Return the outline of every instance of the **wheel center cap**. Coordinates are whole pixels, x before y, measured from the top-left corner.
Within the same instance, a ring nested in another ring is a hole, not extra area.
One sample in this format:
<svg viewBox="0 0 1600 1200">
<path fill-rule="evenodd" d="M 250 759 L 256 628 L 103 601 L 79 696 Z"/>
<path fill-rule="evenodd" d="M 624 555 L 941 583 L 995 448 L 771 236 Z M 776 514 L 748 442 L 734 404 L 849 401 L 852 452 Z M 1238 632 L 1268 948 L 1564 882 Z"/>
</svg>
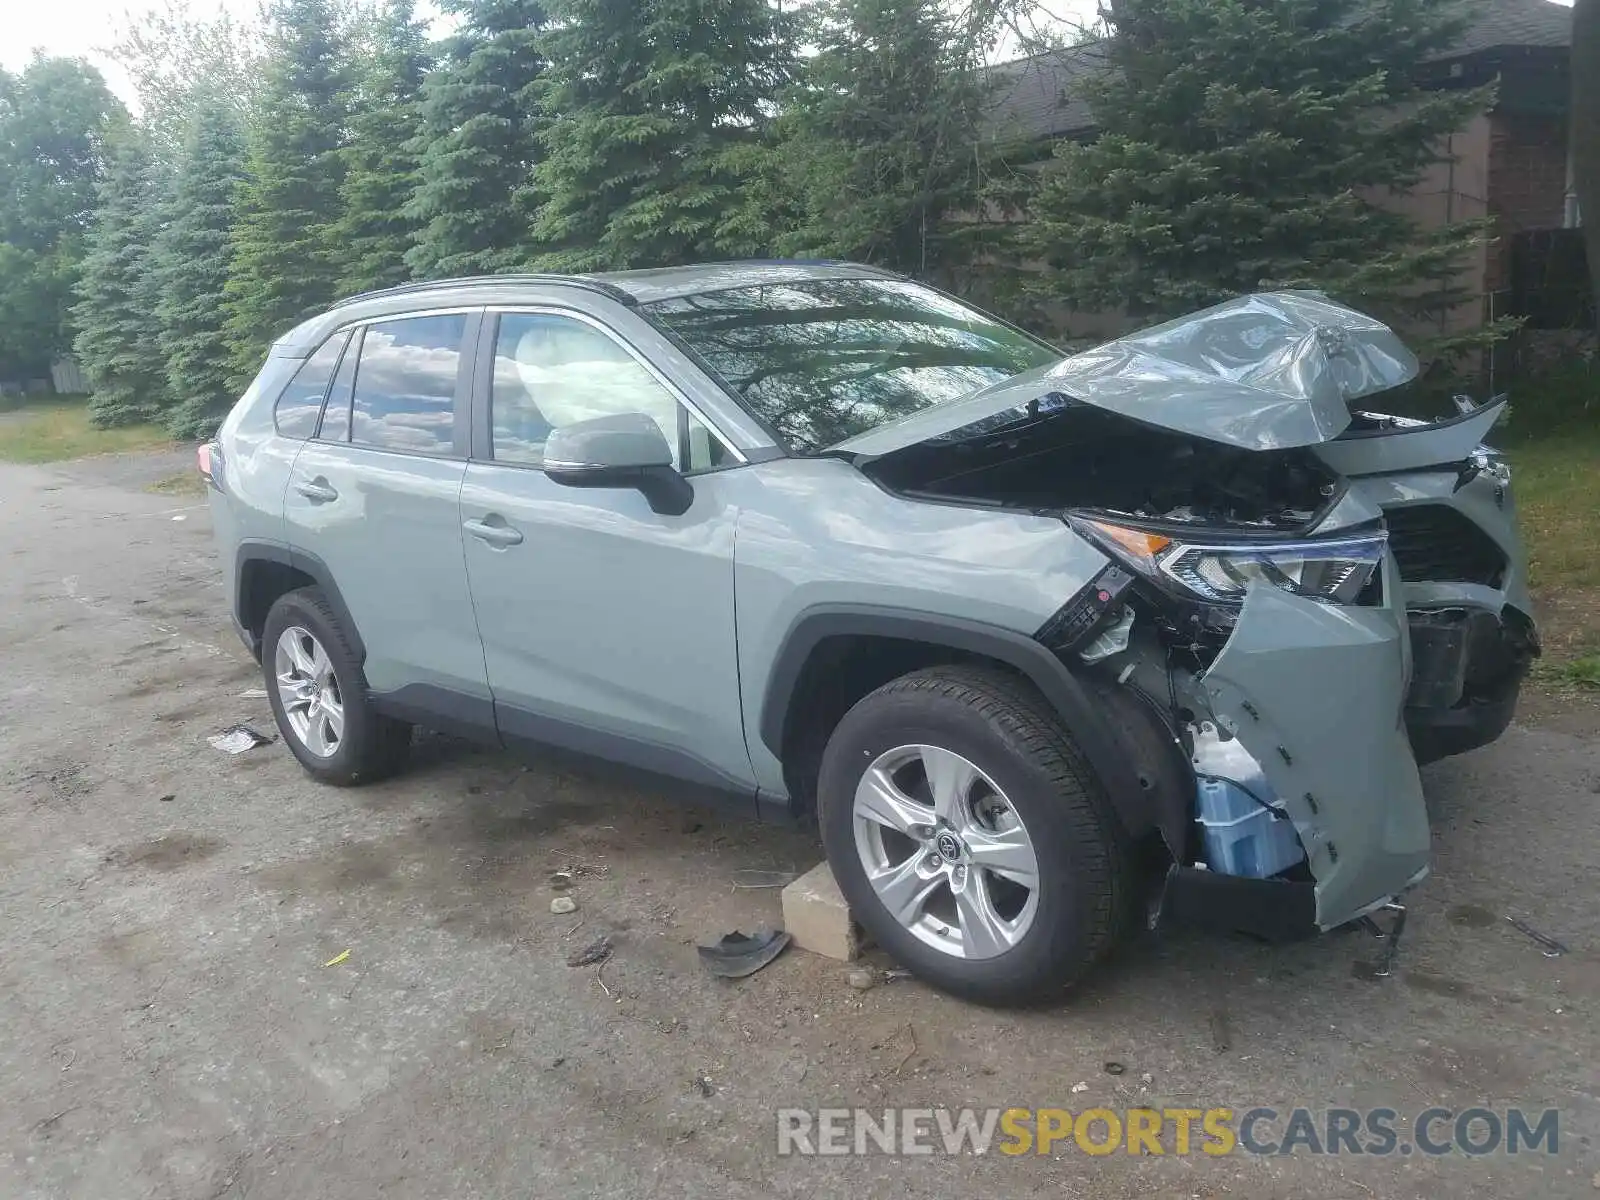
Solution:
<svg viewBox="0 0 1600 1200">
<path fill-rule="evenodd" d="M 939 855 L 946 861 L 952 863 L 959 862 L 963 856 L 964 848 L 959 838 L 951 832 L 945 831 L 938 834 L 935 840 L 935 847 Z"/>
</svg>

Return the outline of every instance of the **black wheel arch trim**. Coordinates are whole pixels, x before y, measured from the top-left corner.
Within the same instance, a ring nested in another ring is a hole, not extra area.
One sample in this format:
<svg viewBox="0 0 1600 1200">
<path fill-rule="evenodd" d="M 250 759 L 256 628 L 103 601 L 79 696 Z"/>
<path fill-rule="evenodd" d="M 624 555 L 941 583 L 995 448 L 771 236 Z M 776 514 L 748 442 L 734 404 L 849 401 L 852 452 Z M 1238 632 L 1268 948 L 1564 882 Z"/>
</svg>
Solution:
<svg viewBox="0 0 1600 1200">
<path fill-rule="evenodd" d="M 1127 832 L 1137 837 L 1162 823 L 1114 731 L 1089 688 L 1050 650 L 1027 634 L 972 620 L 885 608 L 847 605 L 821 605 L 805 610 L 791 624 L 766 685 L 758 725 L 761 741 L 780 761 L 794 693 L 807 660 L 821 641 L 834 636 L 875 636 L 927 643 L 998 661 L 1020 672 L 1040 690 L 1070 730 L 1106 790 Z"/>
<path fill-rule="evenodd" d="M 240 544 L 236 553 L 234 623 L 242 629 L 246 628 L 242 606 L 244 594 L 242 584 L 248 563 L 259 561 L 274 563 L 289 567 L 309 576 L 324 593 L 340 622 L 344 634 L 358 661 L 364 663 L 366 656 L 364 642 L 327 564 L 314 554 L 279 543 L 248 538 Z"/>
</svg>

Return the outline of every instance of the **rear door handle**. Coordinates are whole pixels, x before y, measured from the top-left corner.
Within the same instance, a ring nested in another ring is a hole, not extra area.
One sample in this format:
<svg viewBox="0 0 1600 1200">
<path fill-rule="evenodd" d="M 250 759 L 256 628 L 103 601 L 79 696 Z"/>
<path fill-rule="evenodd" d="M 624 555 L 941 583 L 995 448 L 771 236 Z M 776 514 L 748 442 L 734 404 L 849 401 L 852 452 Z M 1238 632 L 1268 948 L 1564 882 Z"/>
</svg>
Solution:
<svg viewBox="0 0 1600 1200">
<path fill-rule="evenodd" d="M 496 548 L 505 548 L 519 544 L 523 541 L 522 533 L 506 524 L 497 515 L 491 514 L 490 518 L 483 520 L 468 520 L 463 523 L 463 528 L 474 536 Z"/>
<path fill-rule="evenodd" d="M 294 486 L 298 493 L 316 503 L 330 502 L 337 499 L 339 494 L 324 478 L 319 477 L 313 480 L 297 482 Z"/>
</svg>

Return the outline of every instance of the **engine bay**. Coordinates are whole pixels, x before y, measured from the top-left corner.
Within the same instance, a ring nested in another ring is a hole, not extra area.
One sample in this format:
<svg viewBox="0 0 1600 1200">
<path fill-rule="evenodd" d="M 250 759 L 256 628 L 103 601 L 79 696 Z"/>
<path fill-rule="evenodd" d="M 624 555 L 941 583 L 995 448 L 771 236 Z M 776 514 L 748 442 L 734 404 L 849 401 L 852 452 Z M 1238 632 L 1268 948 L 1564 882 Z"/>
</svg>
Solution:
<svg viewBox="0 0 1600 1200">
<path fill-rule="evenodd" d="M 1052 512 L 1068 509 L 1093 509 L 1142 521 L 1278 534 L 1306 530 L 1337 494 L 1338 478 L 1307 450 L 1251 451 L 1158 428 L 1090 406 L 1076 403 L 984 433 L 962 438 L 961 432 L 905 449 L 863 466 L 881 485 L 910 496 Z"/>
</svg>

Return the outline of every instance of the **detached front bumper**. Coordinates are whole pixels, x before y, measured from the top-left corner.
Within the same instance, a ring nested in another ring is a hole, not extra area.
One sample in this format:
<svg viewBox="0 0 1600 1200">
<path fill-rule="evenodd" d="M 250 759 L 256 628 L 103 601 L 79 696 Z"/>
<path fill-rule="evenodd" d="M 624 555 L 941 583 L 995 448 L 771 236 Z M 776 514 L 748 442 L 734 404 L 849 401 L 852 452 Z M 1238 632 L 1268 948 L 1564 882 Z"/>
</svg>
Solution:
<svg viewBox="0 0 1600 1200">
<path fill-rule="evenodd" d="M 1231 637 L 1197 685 L 1218 726 L 1234 736 L 1258 763 L 1300 838 L 1314 885 L 1314 927 L 1327 930 L 1371 912 L 1422 879 L 1428 871 L 1430 832 L 1418 771 L 1403 718 L 1411 658 L 1404 614 L 1392 607 L 1332 606 L 1259 585 L 1248 594 Z M 1398 571 L 1391 558 L 1385 564 L 1384 595 L 1400 597 Z"/>
</svg>

